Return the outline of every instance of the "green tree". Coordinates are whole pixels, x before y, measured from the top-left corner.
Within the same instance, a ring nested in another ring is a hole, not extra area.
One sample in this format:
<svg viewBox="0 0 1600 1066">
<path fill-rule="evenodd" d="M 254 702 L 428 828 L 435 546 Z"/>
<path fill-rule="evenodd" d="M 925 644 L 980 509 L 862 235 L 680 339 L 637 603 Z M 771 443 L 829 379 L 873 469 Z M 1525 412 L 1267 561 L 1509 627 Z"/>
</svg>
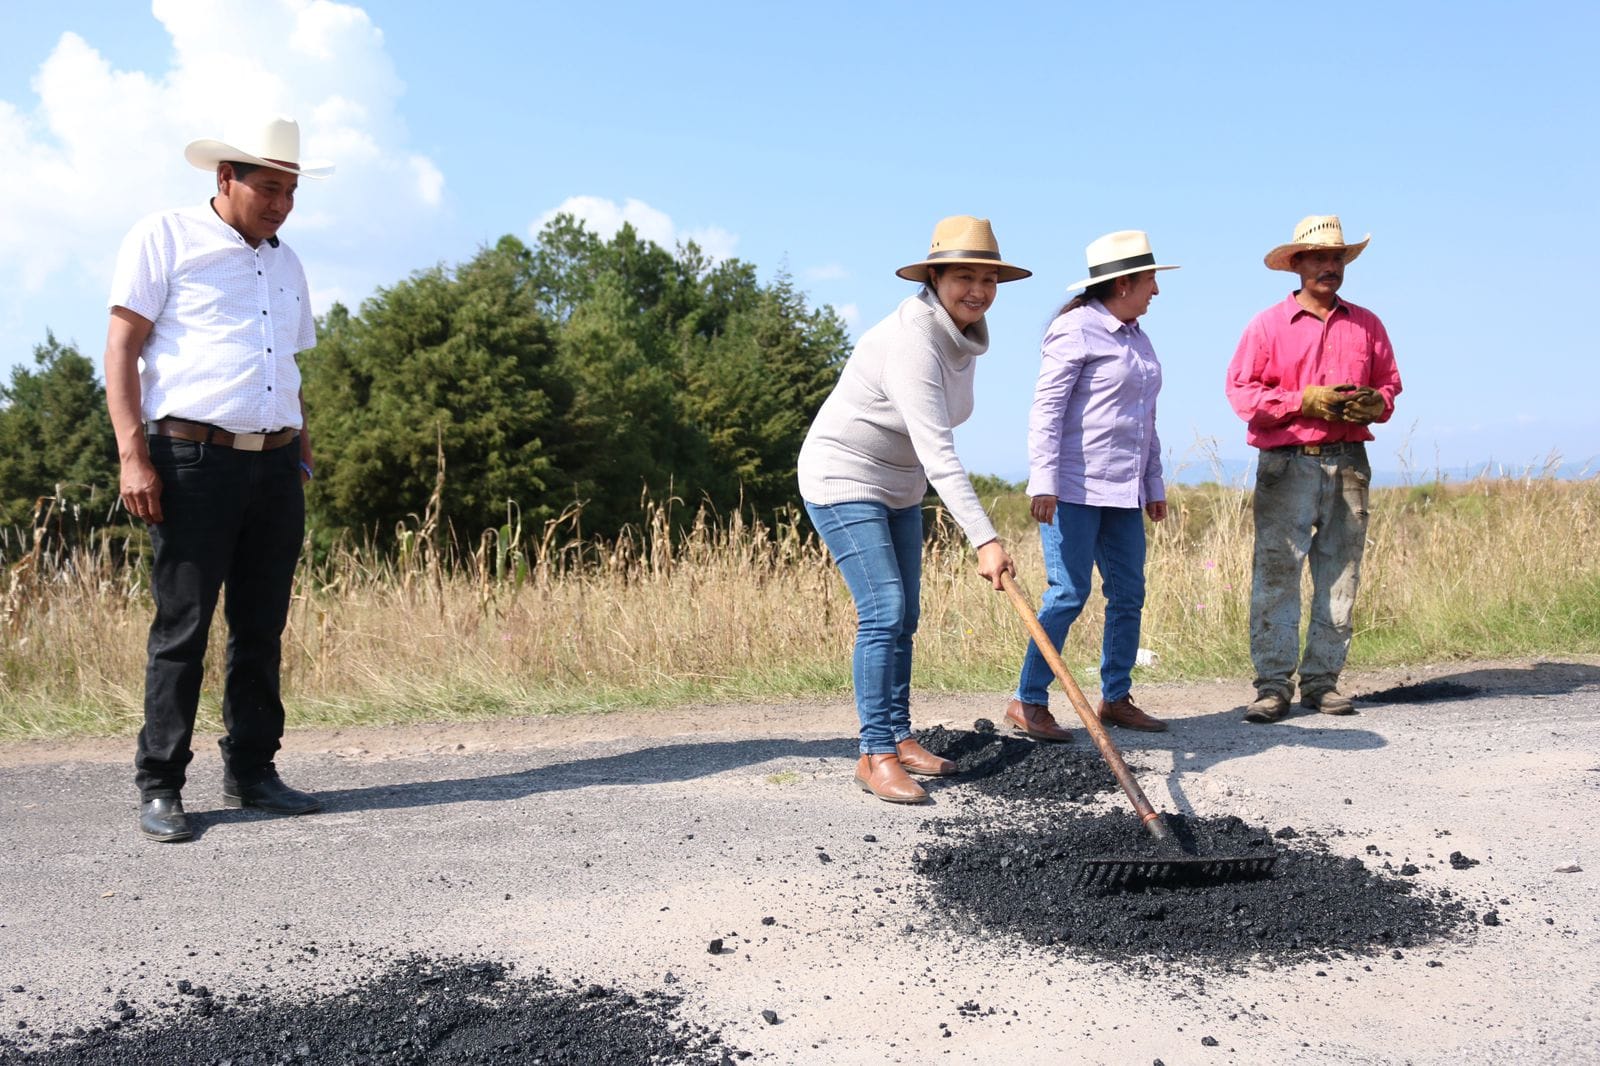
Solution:
<svg viewBox="0 0 1600 1066">
<path fill-rule="evenodd" d="M 533 520 L 580 500 L 586 533 L 608 535 L 640 519 L 643 495 L 766 512 L 795 502 L 794 463 L 807 426 L 831 387 L 849 348 L 843 324 L 830 309 L 811 310 L 785 274 L 763 287 L 752 266 L 734 260 L 713 264 L 692 242 L 669 253 L 626 226 L 605 240 L 565 215 L 547 225 L 532 248 L 509 236 L 452 272 L 441 266 L 374 294 L 355 316 L 336 306 L 320 324 L 318 348 L 304 357 L 307 409 L 319 460 L 310 498 L 313 518 L 326 527 L 356 528 L 386 536 L 404 516 L 422 511 L 436 478 L 436 435 L 441 434 L 447 464 L 443 513 L 466 539 L 503 520 L 508 499 Z"/>
<path fill-rule="evenodd" d="M 850 347 L 844 323 L 828 308 L 811 311 L 788 277 L 781 274 L 771 286 L 751 291 L 727 316 L 723 329 L 685 347 L 682 404 L 686 420 L 706 442 L 708 471 L 704 492 L 722 508 L 740 500 L 760 513 L 796 502 L 795 473 L 797 455 L 812 418 L 832 387 Z"/>
<path fill-rule="evenodd" d="M 318 346 L 304 357 L 304 394 L 318 465 L 309 500 L 313 520 L 325 527 L 358 529 L 386 539 L 400 520 L 422 511 L 435 485 L 438 449 L 442 446 L 447 468 L 441 515 L 467 537 L 504 522 L 508 500 L 533 519 L 550 513 L 559 500 L 552 492 L 552 434 L 559 432 L 571 393 L 549 372 L 554 348 L 528 279 L 530 252 L 523 243 L 509 236 L 451 272 L 439 267 L 422 271 L 367 300 L 358 316 L 337 305 L 320 324 Z"/>
<path fill-rule="evenodd" d="M 54 497 L 58 514 L 72 518 L 79 528 L 102 526 L 110 522 L 117 497 L 119 472 L 115 443 L 106 406 L 104 389 L 96 378 L 94 363 L 70 344 L 63 344 L 49 331 L 45 342 L 33 349 L 33 369 L 22 364 L 12 369 L 9 385 L 0 385 L 0 526 L 28 526 L 33 520 L 37 501 Z"/>
</svg>

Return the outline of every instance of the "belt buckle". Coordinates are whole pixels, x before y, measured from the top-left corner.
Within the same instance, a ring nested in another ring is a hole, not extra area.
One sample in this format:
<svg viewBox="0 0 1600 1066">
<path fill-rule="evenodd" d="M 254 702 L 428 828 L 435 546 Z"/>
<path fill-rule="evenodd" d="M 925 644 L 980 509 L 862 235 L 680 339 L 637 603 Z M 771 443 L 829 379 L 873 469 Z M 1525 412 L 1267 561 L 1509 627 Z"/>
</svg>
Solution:
<svg viewBox="0 0 1600 1066">
<path fill-rule="evenodd" d="M 234 435 L 233 446 L 236 450 L 241 450 L 253 452 L 263 451 L 267 435 L 263 433 L 243 433 Z"/>
<path fill-rule="evenodd" d="M 1304 445 L 1302 448 L 1302 453 L 1311 456 L 1320 456 L 1323 451 L 1323 446 L 1319 445 Z"/>
</svg>

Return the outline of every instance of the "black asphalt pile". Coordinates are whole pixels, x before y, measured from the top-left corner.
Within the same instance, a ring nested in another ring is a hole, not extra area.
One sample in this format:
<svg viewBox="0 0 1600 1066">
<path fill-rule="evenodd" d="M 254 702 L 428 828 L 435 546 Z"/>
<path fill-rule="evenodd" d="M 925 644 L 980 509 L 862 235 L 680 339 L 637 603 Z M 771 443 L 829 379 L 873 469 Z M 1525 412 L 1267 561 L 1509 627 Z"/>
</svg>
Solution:
<svg viewBox="0 0 1600 1066">
<path fill-rule="evenodd" d="M 652 992 L 637 996 L 596 985 L 562 985 L 546 974 L 518 975 L 499 963 L 408 958 L 375 978 L 341 993 L 302 1000 L 220 995 L 179 982 L 175 1002 L 148 1014 L 127 1005 L 110 1015 L 117 1027 L 102 1023 L 72 1039 L 53 1039 L 28 1052 L 0 1038 L 0 1063 L 83 1066 L 149 1064 L 168 1066 L 282 1066 L 306 1064 L 553 1064 L 624 1066 L 651 1063 L 729 1063 L 747 1056 L 723 1046 L 718 1035 L 677 1018 L 678 999 Z"/>
<path fill-rule="evenodd" d="M 1448 681 L 1432 681 L 1400 686 L 1360 695 L 1355 697 L 1359 702 L 1377 704 L 1393 704 L 1416 703 L 1461 699 L 1477 695 L 1481 692 L 1481 688 Z"/>
<path fill-rule="evenodd" d="M 1071 743 L 1044 743 L 999 733 L 988 719 L 979 719 L 972 730 L 950 730 L 938 725 L 918 732 L 915 737 L 928 751 L 955 762 L 961 774 L 953 779 L 968 785 L 979 794 L 1011 800 L 1085 802 L 1118 788 L 1109 768 L 1085 736 L 1081 748 Z"/>
<path fill-rule="evenodd" d="M 1098 858 L 1168 857 L 1169 848 L 1148 835 L 1131 813 L 1075 814 L 1064 811 L 1033 827 L 988 828 L 976 818 L 935 825 L 938 840 L 920 848 L 913 861 L 946 919 L 965 931 L 1005 934 L 1110 960 L 1156 959 L 1189 964 L 1277 961 L 1393 951 L 1440 939 L 1471 924 L 1470 914 L 1458 899 L 1429 897 L 1409 881 L 1372 872 L 1359 860 L 1328 854 L 1288 827 L 1274 833 L 1232 817 L 1182 819 L 1196 852 L 1204 856 L 1279 854 L 1271 877 L 1239 882 L 1109 891 L 1077 883 L 1081 861 Z M 1287 839 L 1297 839 L 1311 846 L 1288 848 Z"/>
</svg>

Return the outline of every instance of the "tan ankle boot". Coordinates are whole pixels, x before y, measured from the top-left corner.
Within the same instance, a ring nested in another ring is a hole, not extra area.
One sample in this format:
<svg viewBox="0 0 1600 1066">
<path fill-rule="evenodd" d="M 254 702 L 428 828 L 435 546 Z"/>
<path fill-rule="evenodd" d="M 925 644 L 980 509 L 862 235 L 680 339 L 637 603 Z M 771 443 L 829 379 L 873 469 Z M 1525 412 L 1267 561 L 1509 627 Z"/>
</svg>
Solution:
<svg viewBox="0 0 1600 1066">
<path fill-rule="evenodd" d="M 1060 742 L 1072 741 L 1072 732 L 1058 724 L 1046 706 L 1026 703 L 1014 698 L 1008 704 L 1004 717 L 1015 730 L 1033 739 Z"/>
<path fill-rule="evenodd" d="M 902 768 L 909 773 L 927 776 L 950 776 L 957 773 L 956 763 L 935 755 L 923 748 L 915 738 L 908 738 L 896 744 L 896 752 Z"/>
<path fill-rule="evenodd" d="M 896 754 L 891 753 L 861 755 L 856 766 L 855 777 L 863 790 L 868 791 L 885 801 L 897 803 L 920 803 L 927 799 L 927 793 L 907 775 Z"/>
</svg>

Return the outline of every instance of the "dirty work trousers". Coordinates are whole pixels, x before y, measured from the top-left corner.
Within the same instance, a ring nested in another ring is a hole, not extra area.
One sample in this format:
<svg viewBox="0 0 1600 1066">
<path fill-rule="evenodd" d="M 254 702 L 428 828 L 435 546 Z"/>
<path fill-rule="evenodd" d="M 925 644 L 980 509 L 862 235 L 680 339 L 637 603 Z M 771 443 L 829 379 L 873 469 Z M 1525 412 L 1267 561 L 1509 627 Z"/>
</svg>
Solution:
<svg viewBox="0 0 1600 1066">
<path fill-rule="evenodd" d="M 1298 672 L 1301 695 L 1314 694 L 1336 687 L 1351 641 L 1353 611 L 1368 522 L 1370 468 L 1362 444 L 1350 444 L 1337 454 L 1307 455 L 1291 448 L 1260 451 L 1253 508 L 1255 533 L 1250 624 L 1251 649 L 1257 693 L 1276 692 L 1288 699 L 1294 695 L 1294 675 Z M 1309 623 L 1303 655 L 1299 648 L 1302 573 L 1309 559 L 1312 588 Z"/>
<path fill-rule="evenodd" d="M 298 441 L 269 451 L 253 452 L 153 435 L 148 440 L 152 461 L 161 479 L 163 522 L 150 527 L 154 556 L 151 578 L 156 610 L 148 638 L 144 718 L 136 756 L 136 783 L 143 799 L 177 795 L 184 786 L 212 616 L 224 586 L 228 634 L 222 712 L 225 734 L 220 742 L 226 775 L 244 785 L 271 774 L 285 724 L 280 693 L 280 646 L 305 524 Z"/>
<path fill-rule="evenodd" d="M 860 729 L 859 751 L 863 754 L 892 753 L 897 743 L 911 736 L 909 707 L 913 641 L 920 615 L 920 581 L 922 542 L 922 518 L 920 504 L 898 509 L 867 501 L 822 505 L 807 502 L 806 511 L 835 561 L 852 596 L 857 614 L 852 676 Z"/>
</svg>

